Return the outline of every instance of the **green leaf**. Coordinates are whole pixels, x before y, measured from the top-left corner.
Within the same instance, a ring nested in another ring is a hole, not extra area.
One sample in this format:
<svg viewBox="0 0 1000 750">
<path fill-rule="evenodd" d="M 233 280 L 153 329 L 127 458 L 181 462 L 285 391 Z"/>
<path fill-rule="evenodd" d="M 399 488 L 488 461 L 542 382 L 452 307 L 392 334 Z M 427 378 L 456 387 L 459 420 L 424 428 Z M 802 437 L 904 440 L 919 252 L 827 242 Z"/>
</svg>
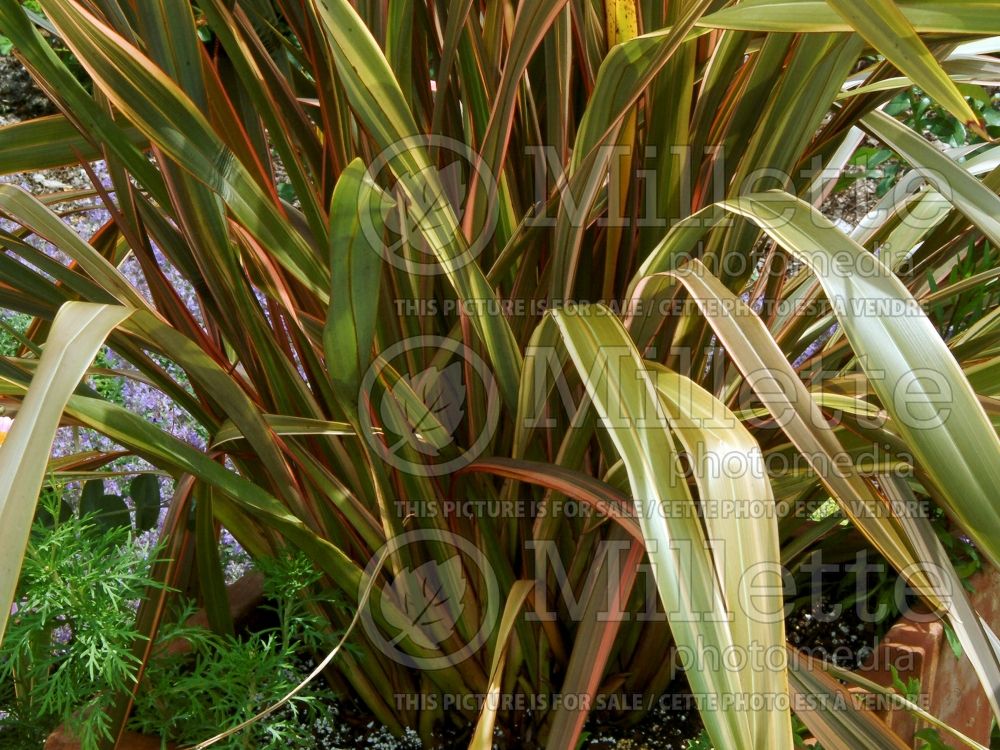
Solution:
<svg viewBox="0 0 1000 750">
<path fill-rule="evenodd" d="M 555 236 L 553 268 L 550 274 L 550 301 L 571 300 L 580 262 L 580 254 L 587 222 L 581 220 L 596 202 L 615 149 L 601 147 L 617 136 L 625 118 L 643 92 L 683 44 L 703 34 L 703 30 L 692 30 L 697 20 L 711 5 L 710 0 L 698 0 L 688 7 L 677 25 L 637 37 L 613 46 L 601 65 L 592 95 L 580 123 L 569 167 L 570 184 L 568 190 L 561 191 L 560 196 L 572 195 L 576 204 L 575 211 L 563 203 L 558 218 Z"/>
<path fill-rule="evenodd" d="M 9 174 L 77 164 L 82 160 L 95 160 L 103 157 L 103 153 L 63 115 L 53 115 L 0 126 L 0 174 Z M 122 130 L 132 142 L 141 146 L 146 142 L 145 137 L 134 127 L 123 125 Z"/>
<path fill-rule="evenodd" d="M 422 207 L 413 218 L 458 295 L 471 307 L 470 319 L 489 354 L 504 401 L 513 409 L 516 405 L 522 357 L 506 317 L 490 309 L 495 294 L 481 268 L 475 263 L 437 172 L 428 155 L 415 120 L 381 50 L 355 10 L 346 0 L 313 0 L 332 48 L 338 72 L 354 111 L 381 150 L 394 149 L 389 165 L 413 204 Z"/>
<path fill-rule="evenodd" d="M 104 479 L 94 479 L 84 483 L 81 493 L 80 503 L 81 507 L 96 507 L 105 493 Z"/>
<path fill-rule="evenodd" d="M 220 559 L 220 549 L 219 538 L 212 500 L 213 490 L 211 486 L 200 483 L 195 487 L 195 553 L 199 585 L 205 600 L 205 609 L 210 625 L 215 632 L 228 635 L 234 635 L 234 626 L 230 606 L 230 600 L 226 589 L 224 571 Z"/>
<path fill-rule="evenodd" d="M 129 493 L 135 508 L 137 530 L 141 532 L 155 528 L 158 524 L 161 507 L 161 502 L 159 482 L 155 475 L 147 474 L 140 474 L 133 479 L 129 486 Z"/>
<path fill-rule="evenodd" d="M 735 645 L 746 653 L 761 647 L 771 654 L 782 653 L 785 642 L 784 615 L 784 591 L 780 566 L 779 534 L 772 490 L 759 444 L 733 413 L 722 403 L 695 382 L 656 363 L 646 363 L 655 375 L 655 382 L 671 424 L 672 432 L 684 447 L 694 475 L 716 567 L 730 611 L 736 613 L 730 622 Z M 746 665 L 739 673 L 745 695 L 767 695 L 776 699 L 769 709 L 750 711 L 751 733 L 760 747 L 792 748 L 791 717 L 784 700 L 789 696 L 786 669 Z M 749 586 L 747 574 L 753 570 L 754 584 Z M 738 471 L 725 468 L 739 466 Z"/>
<path fill-rule="evenodd" d="M 749 385 L 851 520 L 898 569 L 904 569 L 915 561 L 911 550 L 882 502 L 875 497 L 853 466 L 842 467 L 843 446 L 810 394 L 763 323 L 744 302 L 729 290 L 696 259 L 669 274 L 685 286 Z M 677 248 L 696 241 L 706 230 L 698 214 L 683 222 L 665 239 L 659 250 L 650 257 L 646 269 L 651 270 L 672 263 Z M 638 282 L 633 293 L 640 301 L 646 298 L 647 286 L 664 277 L 652 276 Z"/>
<path fill-rule="evenodd" d="M 492 750 L 494 743 L 494 728 L 498 711 L 503 702 L 499 700 L 504 673 L 504 668 L 515 627 L 516 619 L 535 585 L 532 580 L 519 580 L 514 583 L 506 602 L 498 630 L 495 649 L 492 659 L 488 691 L 483 706 L 480 718 L 477 723 L 469 746 L 470 750 Z"/>
<path fill-rule="evenodd" d="M 121 304 L 137 308 L 149 308 L 147 302 L 117 268 L 99 253 L 93 246 L 86 242 L 50 209 L 22 188 L 11 185 L 0 185 L 0 212 L 13 219 L 42 238 L 49 241 L 68 254 L 109 294 Z"/>
<path fill-rule="evenodd" d="M 828 0 L 829 4 L 848 21 L 850 25 L 916 85 L 961 121 L 965 123 L 979 123 L 978 118 L 954 83 L 933 56 L 906 17 L 892 0 Z"/>
<path fill-rule="evenodd" d="M 835 32 L 852 31 L 852 26 L 825 0 L 744 0 L 738 4 L 720 10 L 701 19 L 699 25 L 707 27 L 751 31 L 782 32 Z M 991 0 L 897 0 L 898 9 L 914 28 L 921 33 L 961 34 L 1000 34 L 1000 19 Z"/>
<path fill-rule="evenodd" d="M 95 84 L 138 129 L 189 173 L 216 192 L 246 228 L 266 246 L 276 260 L 304 285 L 325 301 L 328 295 L 327 272 L 305 240 L 281 215 L 275 205 L 225 144 L 193 101 L 179 86 L 129 42 L 97 18 L 70 0 L 48 0 L 45 7 L 48 16 L 59 30 L 61 37 L 94 79 Z"/>
<path fill-rule="evenodd" d="M 132 313 L 131 309 L 115 306 L 70 302 L 62 306 L 53 323 L 43 354 L 17 417 L 0 450 L 0 641 L 4 634 L 14 596 L 21 564 L 54 436 L 68 400 L 111 331 Z"/>
<path fill-rule="evenodd" d="M 728 611 L 707 542 L 673 448 L 673 438 L 654 410 L 659 398 L 653 382 L 627 333 L 610 310 L 603 308 L 588 314 L 575 315 L 553 310 L 546 320 L 557 327 L 573 362 L 627 470 L 631 490 L 658 591 L 677 643 L 700 653 L 704 648 L 719 649 L 719 654 L 736 648 L 728 623 L 718 618 Z M 703 719 L 715 745 L 734 749 L 757 747 L 747 713 L 725 709 L 701 711 Z M 695 695 L 737 695 L 743 692 L 738 676 L 729 670 L 707 670 L 694 668 L 686 673 Z"/>
<path fill-rule="evenodd" d="M 121 496 L 109 494 L 103 494 L 99 496 L 81 497 L 80 512 L 85 515 L 93 515 L 95 524 L 102 529 L 131 528 L 130 515 L 127 506 Z"/>
<path fill-rule="evenodd" d="M 361 570 L 338 548 L 316 534 L 265 489 L 226 468 L 202 452 L 117 405 L 97 399 L 75 395 L 70 398 L 67 412 L 91 428 L 99 431 L 174 474 L 191 474 L 221 491 L 215 498 L 218 517 L 245 524 L 248 517 L 281 533 L 289 540 L 299 545 L 346 591 L 355 593 L 361 582 Z M 10 391 L 17 392 L 18 384 L 11 384 Z"/>
<path fill-rule="evenodd" d="M 841 668 L 829 662 L 819 663 L 815 667 L 829 673 L 832 677 L 861 687 L 870 693 L 884 696 L 896 707 L 907 710 L 913 715 L 931 724 L 950 735 L 965 746 L 981 750 L 989 750 L 985 746 L 968 737 L 939 719 L 916 703 L 891 689 L 863 677 L 859 672 Z"/>
<path fill-rule="evenodd" d="M 908 745 L 872 712 L 855 708 L 850 693 L 837 681 L 823 671 L 821 662 L 790 647 L 789 664 L 789 678 L 793 696 L 797 696 L 797 714 L 820 743 L 829 750 L 852 750 L 856 748 L 878 748 L 882 750 L 907 750 Z"/>
<path fill-rule="evenodd" d="M 269 428 L 277 435 L 356 435 L 355 427 L 346 422 L 333 422 L 281 415 L 263 414 L 262 418 Z M 227 420 L 216 433 L 212 441 L 211 447 L 216 448 L 227 442 L 244 438 L 243 434 L 234 422 Z"/>
<path fill-rule="evenodd" d="M 371 246 L 368 239 L 373 228 L 379 227 L 377 235 L 381 236 L 380 190 L 372 182 L 360 159 L 356 159 L 342 173 L 333 192 L 330 211 L 330 243 L 332 278 L 331 300 L 323 335 L 327 367 L 341 405 L 348 413 L 354 413 L 357 408 L 362 376 L 370 362 L 378 307 L 382 260 L 377 249 Z M 371 223 L 366 231 L 362 227 L 362 211 Z"/>
<path fill-rule="evenodd" d="M 48 528 L 51 528 L 73 518 L 75 514 L 72 506 L 64 499 L 60 497 L 59 499 L 54 501 L 50 504 L 40 504 L 36 513 L 35 522 L 39 523 Z"/>
<path fill-rule="evenodd" d="M 721 202 L 720 206 L 757 224 L 774 240 L 815 272 L 844 331 L 872 385 L 931 486 L 945 501 L 971 537 L 995 562 L 1000 560 L 1000 512 L 992 488 L 1000 485 L 1000 441 L 960 366 L 909 291 L 877 258 L 838 230 L 828 219 L 804 202 L 777 190 Z M 644 276 L 667 269 L 694 246 L 708 230 L 704 221 L 710 208 L 676 225 L 645 263 L 633 284 L 632 295 Z M 696 261 L 684 274 L 700 287 L 721 285 Z M 896 550 L 879 547 L 895 565 L 906 564 L 907 550 L 886 537 Z M 865 489 L 832 488 L 838 499 L 871 497 Z M 778 347 L 754 315 L 747 317 L 763 330 L 756 347 Z M 855 484 L 858 478 L 828 471 L 824 481 L 840 484 L 846 479 Z M 707 295 L 728 294 L 728 290 L 716 288 Z M 933 393 L 936 387 L 947 388 L 947 394 Z M 794 374 L 795 388 L 804 388 Z M 872 518 L 881 515 L 869 508 Z"/>
<path fill-rule="evenodd" d="M 898 278 L 868 251 L 848 238 L 816 210 L 791 196 L 770 193 L 742 197 L 726 203 L 727 208 L 757 222 L 769 235 L 815 272 L 853 349 L 857 354 L 872 386 L 893 419 L 893 425 L 913 451 L 919 467 L 945 499 L 965 530 L 996 564 L 1000 561 L 1000 506 L 996 503 L 994 487 L 1000 486 L 1000 440 L 956 360 L 919 305 Z"/>
<path fill-rule="evenodd" d="M 1000 246 L 1000 198 L 959 164 L 954 161 L 917 133 L 889 116 L 877 111 L 873 111 L 861 119 L 862 126 L 895 150 L 919 172 L 942 196 L 986 234 L 995 245 Z"/>
</svg>

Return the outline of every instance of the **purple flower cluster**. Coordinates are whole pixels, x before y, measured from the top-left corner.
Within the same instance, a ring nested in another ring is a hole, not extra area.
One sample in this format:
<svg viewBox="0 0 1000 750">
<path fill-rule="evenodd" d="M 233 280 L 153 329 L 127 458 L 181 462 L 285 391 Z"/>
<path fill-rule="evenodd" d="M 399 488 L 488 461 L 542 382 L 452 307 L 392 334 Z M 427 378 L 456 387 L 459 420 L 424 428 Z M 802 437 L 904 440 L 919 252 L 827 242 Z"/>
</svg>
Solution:
<svg viewBox="0 0 1000 750">
<path fill-rule="evenodd" d="M 115 394 L 112 400 L 173 436 L 201 449 L 206 448 L 207 436 L 203 428 L 167 394 L 134 376 L 138 374 L 134 367 L 106 346 L 99 359 L 101 367 L 114 371 Z M 64 192 L 92 190 L 93 184 L 83 168 L 62 168 L 40 172 L 0 176 L 0 183 L 13 184 L 41 198 Z M 51 204 L 52 209 L 61 215 L 65 224 L 87 241 L 112 217 L 98 196 Z M 58 457 L 89 451 L 109 452 L 121 450 L 121 446 L 96 431 L 81 427 L 61 427 L 57 432 L 51 455 Z M 158 248 L 153 247 L 155 260 L 199 324 L 204 324 L 204 316 L 193 287 Z M 121 476 L 108 477 L 105 481 L 106 492 L 127 497 L 130 474 L 153 469 L 144 459 L 128 456 L 115 461 L 106 468 Z M 248 564 L 246 555 L 229 533 L 224 533 L 224 546 L 229 578 L 239 577 Z M 130 254 L 119 266 L 120 271 L 142 296 L 151 300 L 149 289 L 139 261 Z M 30 235 L 25 241 L 59 263 L 68 265 L 72 260 L 52 244 L 35 235 Z M 160 366 L 182 387 L 189 389 L 184 371 L 164 358 L 151 354 Z M 105 191 L 114 190 L 104 161 L 95 161 L 89 167 Z M 167 497 L 172 490 L 172 480 L 164 476 L 160 479 L 161 496 Z M 12 232 L 19 230 L 18 223 L 0 217 L 0 229 Z M 82 483 L 72 483 L 65 489 L 71 501 L 80 491 Z M 95 386 L 95 378 L 91 378 L 90 385 Z M 8 254 L 16 258 L 16 254 L 8 250 Z"/>
</svg>

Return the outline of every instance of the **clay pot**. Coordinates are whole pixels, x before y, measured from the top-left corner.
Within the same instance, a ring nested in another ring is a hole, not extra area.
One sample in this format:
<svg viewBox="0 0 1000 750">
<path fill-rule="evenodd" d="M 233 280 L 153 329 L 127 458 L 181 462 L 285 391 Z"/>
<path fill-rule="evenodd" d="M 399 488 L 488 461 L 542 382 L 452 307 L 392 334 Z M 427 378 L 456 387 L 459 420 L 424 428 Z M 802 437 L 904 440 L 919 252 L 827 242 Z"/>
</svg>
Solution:
<svg viewBox="0 0 1000 750">
<path fill-rule="evenodd" d="M 910 677 L 916 677 L 920 683 L 921 707 L 975 741 L 989 746 L 992 717 L 990 707 L 971 662 L 967 657 L 957 659 L 949 644 L 941 621 L 921 622 L 903 618 L 891 628 L 879 644 L 871 660 L 859 673 L 883 686 L 893 686 L 890 665 L 896 666 L 901 679 L 905 684 Z M 1000 571 L 985 567 L 969 580 L 976 591 L 970 595 L 972 606 L 995 632 L 1000 631 Z M 901 709 L 894 709 L 884 713 L 888 724 L 905 742 L 912 743 L 919 726 L 911 713 Z"/>
<path fill-rule="evenodd" d="M 130 732 L 126 732 L 117 746 L 117 750 L 161 750 L 161 739 Z M 45 750 L 80 750 L 80 743 L 68 735 L 63 728 L 59 726 L 48 738 L 44 746 Z M 176 750 L 176 745 L 168 744 L 168 750 Z"/>
<path fill-rule="evenodd" d="M 263 600 L 263 577 L 258 571 L 252 571 L 226 587 L 231 618 L 236 625 L 243 622 Z M 186 623 L 187 627 L 209 627 L 209 619 L 204 609 L 197 612 L 188 619 Z M 167 644 L 166 651 L 171 654 L 184 654 L 191 650 L 190 643 L 186 640 L 180 639 Z"/>
</svg>

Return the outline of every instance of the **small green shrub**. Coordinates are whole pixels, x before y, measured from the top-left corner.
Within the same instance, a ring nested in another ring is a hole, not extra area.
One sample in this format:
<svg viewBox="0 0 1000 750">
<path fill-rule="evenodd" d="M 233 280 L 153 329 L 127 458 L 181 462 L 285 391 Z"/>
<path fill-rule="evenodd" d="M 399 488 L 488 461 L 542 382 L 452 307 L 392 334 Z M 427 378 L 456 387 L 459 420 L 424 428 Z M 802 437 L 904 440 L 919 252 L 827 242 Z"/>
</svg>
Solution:
<svg viewBox="0 0 1000 750">
<path fill-rule="evenodd" d="M 919 88 L 911 87 L 896 95 L 885 106 L 885 112 L 899 118 L 909 127 L 951 149 L 982 142 L 982 138 L 967 129 L 963 123 L 936 104 Z M 841 191 L 860 178 L 877 180 L 875 194 L 882 198 L 909 168 L 892 149 L 880 146 L 863 146 L 857 150 L 847 165 L 854 168 L 837 182 Z M 960 88 L 970 106 L 986 125 L 986 132 L 993 137 L 1000 135 L 1000 94 L 989 92 L 981 86 L 962 84 Z"/>
<path fill-rule="evenodd" d="M 302 681 L 307 673 L 302 647 L 319 647 L 328 643 L 322 622 L 302 595 L 319 581 L 319 574 L 303 555 L 292 555 L 273 560 L 262 560 L 260 566 L 265 575 L 265 594 L 275 625 L 241 637 L 221 636 L 202 628 L 192 628 L 183 624 L 193 610 L 190 606 L 176 619 L 178 623 L 160 633 L 163 646 L 179 638 L 189 642 L 191 653 L 171 653 L 163 647 L 150 663 L 132 724 L 136 730 L 187 745 L 202 741 L 251 718 L 282 698 Z M 314 747 L 311 728 L 319 715 L 318 702 L 324 691 L 311 685 L 276 712 L 220 743 L 216 747 L 234 750 L 272 750 Z"/>
<path fill-rule="evenodd" d="M 44 494 L 21 571 L 15 613 L 11 619 L 0 653 L 0 682 L 4 685 L 2 697 L 7 717 L 0 721 L 0 741 L 22 742 L 24 747 L 39 740 L 58 723 L 64 722 L 88 750 L 109 733 L 106 710 L 116 691 L 134 679 L 138 662 L 131 649 L 141 635 L 135 628 L 135 605 L 148 587 L 159 585 L 149 575 L 149 563 L 158 551 L 138 541 L 125 527 L 99 524 L 92 515 L 65 515 L 60 492 L 52 490 Z"/>
<path fill-rule="evenodd" d="M 95 750 L 109 733 L 107 708 L 117 692 L 129 688 L 139 662 L 132 649 L 142 636 L 136 629 L 136 606 L 147 587 L 159 585 L 149 575 L 150 564 L 158 555 L 158 548 L 142 542 L 130 523 L 117 523 L 94 512 L 77 515 L 64 499 L 61 487 L 49 487 L 43 495 L 21 572 L 16 607 L 0 652 L 0 748 L 40 747 L 46 735 L 61 723 L 81 741 L 82 750 Z M 185 743 L 199 742 L 237 724 L 282 698 L 306 676 L 303 648 L 319 649 L 329 644 L 320 619 L 301 594 L 316 585 L 320 575 L 303 555 L 258 562 L 265 577 L 265 592 L 274 624 L 241 637 L 217 635 L 206 629 L 184 625 L 196 607 L 188 601 L 159 635 L 157 654 L 146 673 L 133 722 L 135 729 Z M 318 716 L 316 703 L 323 690 L 311 686 L 282 709 L 224 743 L 219 748 L 310 748 L 310 728 Z M 169 653 L 165 647 L 180 638 L 191 646 L 182 653 Z"/>
</svg>

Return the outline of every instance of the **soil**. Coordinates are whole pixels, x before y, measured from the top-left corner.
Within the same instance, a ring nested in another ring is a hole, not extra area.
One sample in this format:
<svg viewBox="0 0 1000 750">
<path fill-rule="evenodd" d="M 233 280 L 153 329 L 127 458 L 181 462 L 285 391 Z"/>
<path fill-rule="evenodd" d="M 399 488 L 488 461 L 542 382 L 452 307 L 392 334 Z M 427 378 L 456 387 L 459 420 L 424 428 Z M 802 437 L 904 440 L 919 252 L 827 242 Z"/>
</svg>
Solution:
<svg viewBox="0 0 1000 750">
<path fill-rule="evenodd" d="M 611 714 L 593 714 L 586 728 L 586 739 L 582 747 L 588 750 L 683 750 L 702 733 L 703 726 L 686 681 L 682 675 L 671 684 L 662 700 L 654 700 L 650 711 L 635 725 L 627 725 Z M 878 639 L 873 625 L 862 620 L 850 606 L 834 617 L 834 602 L 823 598 L 814 608 L 797 610 L 785 621 L 789 642 L 811 655 L 850 669 L 858 668 L 868 657 Z M 352 747 L 385 750 L 420 750 L 424 747 L 416 733 L 409 731 L 401 738 L 394 737 L 361 707 L 348 701 L 335 700 L 329 703 L 330 721 L 322 721 L 314 726 L 318 749 Z M 494 750 L 513 750 L 533 746 L 522 738 L 506 736 L 498 730 Z M 454 734 L 440 739 L 432 747 L 436 750 L 451 750 L 468 746 L 467 734 Z"/>
<path fill-rule="evenodd" d="M 860 177 L 844 189 L 833 193 L 824 201 L 820 208 L 821 212 L 843 229 L 848 232 L 860 223 L 867 213 L 877 206 L 879 199 L 877 195 L 878 180 L 867 177 Z"/>
<path fill-rule="evenodd" d="M 862 621 L 854 607 L 847 607 L 836 617 L 835 603 L 823 597 L 813 608 L 803 608 L 791 614 L 786 621 L 786 632 L 789 643 L 811 656 L 828 661 L 846 669 L 858 669 L 872 653 L 878 639 L 874 623 Z"/>
<path fill-rule="evenodd" d="M 27 71 L 14 56 L 0 56 L 0 114 L 13 119 L 27 119 L 55 113 L 56 109 L 50 100 L 37 86 Z"/>
<path fill-rule="evenodd" d="M 587 730 L 589 737 L 585 746 L 589 750 L 681 750 L 688 747 L 688 741 L 698 737 L 702 730 L 703 725 L 696 706 L 687 700 L 690 696 L 690 690 L 686 680 L 681 675 L 669 688 L 667 692 L 639 722 L 632 726 L 625 726 L 602 720 L 606 717 L 596 716 L 588 723 Z"/>
</svg>

